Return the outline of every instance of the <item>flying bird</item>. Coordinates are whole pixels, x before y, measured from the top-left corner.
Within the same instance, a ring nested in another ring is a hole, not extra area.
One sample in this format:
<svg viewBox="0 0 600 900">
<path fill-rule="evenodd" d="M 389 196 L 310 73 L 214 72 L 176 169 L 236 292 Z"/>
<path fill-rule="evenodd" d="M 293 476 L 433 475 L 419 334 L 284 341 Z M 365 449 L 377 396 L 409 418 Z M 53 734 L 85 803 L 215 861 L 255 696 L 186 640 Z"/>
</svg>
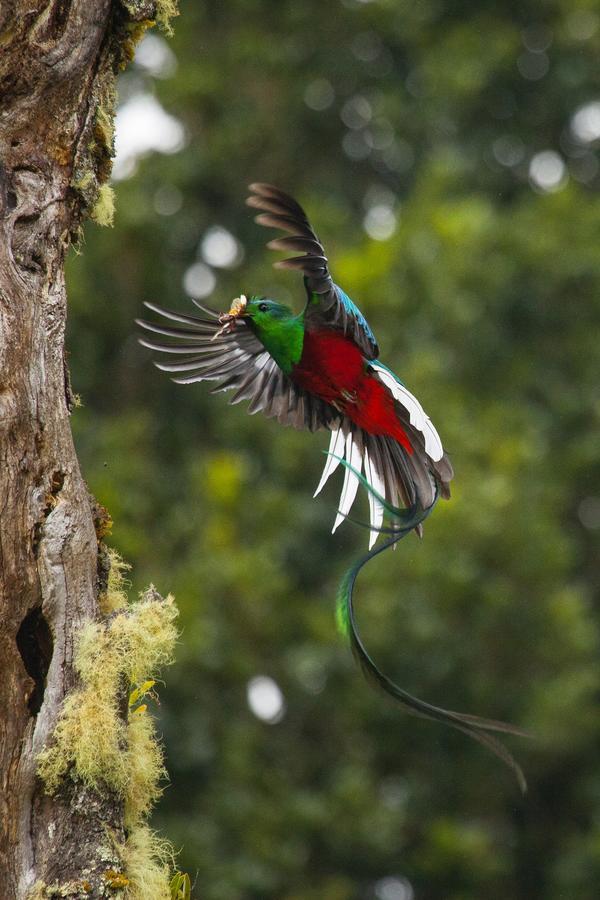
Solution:
<svg viewBox="0 0 600 900">
<path fill-rule="evenodd" d="M 420 403 L 395 373 L 378 359 L 379 349 L 374 334 L 357 306 L 332 279 L 325 250 L 301 206 L 289 195 L 269 184 L 253 183 L 247 205 L 259 211 L 256 223 L 288 233 L 266 244 L 272 250 L 298 254 L 276 262 L 274 267 L 301 272 L 307 299 L 299 315 L 277 300 L 248 292 L 234 299 L 225 314 L 193 301 L 203 315 L 190 315 L 145 303 L 163 322 L 137 321 L 143 329 L 171 340 L 139 339 L 143 345 L 171 359 L 154 365 L 171 374 L 177 383 L 216 382 L 213 392 L 232 391 L 231 403 L 249 400 L 248 412 L 276 418 L 282 424 L 312 431 L 324 429 L 330 432 L 329 450 L 315 496 L 341 464 L 344 470 L 339 507 L 333 531 L 347 518 L 362 482 L 369 500 L 369 552 L 348 571 L 338 595 L 338 621 L 367 675 L 416 715 L 446 722 L 486 745 L 512 767 L 523 787 L 524 781 L 520 768 L 502 745 L 487 730 L 523 733 L 507 724 L 444 710 L 410 696 L 379 671 L 363 645 L 354 620 L 352 593 L 357 574 L 366 562 L 413 530 L 422 536 L 423 522 L 439 498 L 449 498 L 453 469 L 437 431 Z M 389 536 L 386 542 L 373 551 L 372 547 L 380 534 Z M 383 525 L 386 510 L 390 515 L 390 526 Z"/>
<path fill-rule="evenodd" d="M 177 360 L 155 364 L 183 385 L 204 380 L 219 382 L 214 392 L 234 390 L 230 403 L 250 400 L 248 411 L 274 417 L 282 424 L 311 430 L 328 429 L 331 434 L 327 460 L 315 496 L 343 460 L 347 461 L 334 532 L 348 514 L 356 496 L 361 472 L 372 489 L 369 495 L 372 546 L 380 532 L 384 514 L 384 499 L 394 507 L 431 506 L 437 493 L 448 498 L 452 468 L 437 431 L 417 399 L 388 367 L 378 361 L 379 351 L 375 336 L 359 309 L 331 277 L 325 251 L 298 202 L 269 184 L 252 184 L 248 205 L 262 212 L 256 219 L 259 224 L 289 232 L 293 236 L 274 239 L 267 245 L 270 249 L 302 254 L 275 263 L 275 267 L 297 270 L 303 274 L 307 301 L 300 315 L 273 299 L 252 294 L 236 298 L 225 315 L 198 305 L 206 315 L 201 318 L 165 310 L 148 302 L 145 306 L 183 328 L 140 321 L 143 328 L 176 340 L 173 345 L 144 340 L 142 344 Z"/>
</svg>

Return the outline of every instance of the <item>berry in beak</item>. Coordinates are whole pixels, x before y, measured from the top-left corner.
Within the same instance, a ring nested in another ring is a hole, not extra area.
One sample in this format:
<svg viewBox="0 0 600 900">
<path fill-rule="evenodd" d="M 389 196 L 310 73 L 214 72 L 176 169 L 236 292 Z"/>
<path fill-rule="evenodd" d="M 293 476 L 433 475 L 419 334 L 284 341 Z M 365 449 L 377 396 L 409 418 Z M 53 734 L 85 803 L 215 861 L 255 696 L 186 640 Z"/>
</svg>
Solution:
<svg viewBox="0 0 600 900">
<path fill-rule="evenodd" d="M 222 335 L 230 333 L 234 330 L 237 319 L 244 316 L 247 305 L 247 299 L 245 295 L 241 295 L 239 298 L 235 298 L 232 302 L 230 309 L 228 313 L 224 313 L 219 316 L 219 323 L 222 327 L 216 332 L 212 339 L 212 341 Z"/>
</svg>

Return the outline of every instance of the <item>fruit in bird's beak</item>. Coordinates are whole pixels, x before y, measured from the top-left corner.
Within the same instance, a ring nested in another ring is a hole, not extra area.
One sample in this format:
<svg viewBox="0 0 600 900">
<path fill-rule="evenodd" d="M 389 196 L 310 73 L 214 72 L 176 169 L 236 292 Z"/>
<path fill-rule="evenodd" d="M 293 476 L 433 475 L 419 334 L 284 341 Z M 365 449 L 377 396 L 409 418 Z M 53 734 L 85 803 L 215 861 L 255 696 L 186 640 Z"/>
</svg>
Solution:
<svg viewBox="0 0 600 900">
<path fill-rule="evenodd" d="M 228 314 L 227 315 L 231 317 L 236 318 L 245 314 L 247 303 L 248 302 L 246 296 L 242 294 L 240 297 L 233 300 Z"/>
<path fill-rule="evenodd" d="M 244 316 L 247 305 L 247 299 L 244 294 L 233 300 L 230 309 L 228 313 L 224 313 L 219 316 L 219 323 L 222 327 L 217 332 L 212 339 L 213 340 L 222 335 L 227 334 L 234 330 L 236 321 L 240 317 Z"/>
</svg>

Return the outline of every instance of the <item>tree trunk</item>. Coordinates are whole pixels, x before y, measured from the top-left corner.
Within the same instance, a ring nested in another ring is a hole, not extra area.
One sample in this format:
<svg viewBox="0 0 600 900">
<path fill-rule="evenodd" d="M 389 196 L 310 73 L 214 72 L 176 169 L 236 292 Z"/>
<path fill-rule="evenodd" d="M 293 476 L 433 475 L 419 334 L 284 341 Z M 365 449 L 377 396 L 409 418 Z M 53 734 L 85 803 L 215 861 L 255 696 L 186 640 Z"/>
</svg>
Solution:
<svg viewBox="0 0 600 900">
<path fill-rule="evenodd" d="M 35 884 L 74 883 L 72 896 L 104 897 L 106 888 L 106 835 L 123 842 L 123 801 L 114 790 L 95 791 L 76 778 L 66 780 L 54 796 L 47 795 L 36 773 L 36 756 L 51 738 L 63 701 L 78 681 L 74 665 L 75 637 L 84 624 L 97 617 L 101 571 L 98 533 L 102 518 L 81 476 L 69 425 L 71 398 L 64 349 L 66 310 L 64 263 L 68 245 L 99 198 L 107 201 L 105 183 L 110 171 L 115 75 L 131 56 L 134 43 L 156 14 L 155 3 L 139 0 L 4 0 L 0 14 L 0 391 L 0 661 L 0 894 L 6 900 L 28 897 Z"/>
</svg>

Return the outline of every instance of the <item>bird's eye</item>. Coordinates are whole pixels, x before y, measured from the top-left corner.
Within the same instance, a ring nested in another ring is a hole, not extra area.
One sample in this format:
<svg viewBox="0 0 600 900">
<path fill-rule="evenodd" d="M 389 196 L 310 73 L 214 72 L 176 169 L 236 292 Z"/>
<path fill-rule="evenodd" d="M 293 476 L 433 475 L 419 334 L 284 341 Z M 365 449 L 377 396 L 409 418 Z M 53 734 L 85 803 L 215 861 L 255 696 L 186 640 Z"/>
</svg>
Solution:
<svg viewBox="0 0 600 900">
<path fill-rule="evenodd" d="M 260 312 L 267 312 L 269 307 L 267 303 L 263 302 L 259 304 L 258 308 Z"/>
</svg>

